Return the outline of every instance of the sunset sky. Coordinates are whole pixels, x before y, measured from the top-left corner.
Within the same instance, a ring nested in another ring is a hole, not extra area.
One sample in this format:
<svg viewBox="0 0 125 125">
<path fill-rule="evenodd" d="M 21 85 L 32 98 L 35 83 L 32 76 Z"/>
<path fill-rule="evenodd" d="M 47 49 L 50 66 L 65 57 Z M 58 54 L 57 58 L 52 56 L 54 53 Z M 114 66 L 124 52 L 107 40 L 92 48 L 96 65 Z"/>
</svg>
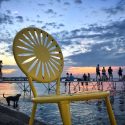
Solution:
<svg viewBox="0 0 125 125">
<path fill-rule="evenodd" d="M 52 35 L 58 42 L 61 47 L 64 56 L 65 62 L 65 66 L 63 72 L 63 76 L 67 72 L 73 73 L 73 74 L 78 76 L 84 73 L 95 73 L 95 68 L 98 63 L 101 67 L 104 66 L 107 68 L 111 65 L 117 75 L 117 70 L 120 65 L 125 70 L 124 64 L 125 66 L 125 0 L 0 0 L 0 58 L 3 62 L 3 72 L 4 76 L 21 76 L 23 75 L 20 71 L 15 62 L 13 57 L 12 50 L 13 39 L 17 32 L 21 30 L 22 28 L 31 26 L 40 28 L 46 31 Z"/>
</svg>

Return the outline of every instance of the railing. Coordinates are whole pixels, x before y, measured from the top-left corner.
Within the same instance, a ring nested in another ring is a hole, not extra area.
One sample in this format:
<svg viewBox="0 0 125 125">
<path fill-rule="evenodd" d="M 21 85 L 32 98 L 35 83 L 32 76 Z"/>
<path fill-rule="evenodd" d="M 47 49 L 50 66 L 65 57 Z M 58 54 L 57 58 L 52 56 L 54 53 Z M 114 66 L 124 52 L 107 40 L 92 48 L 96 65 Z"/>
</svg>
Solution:
<svg viewBox="0 0 125 125">
<path fill-rule="evenodd" d="M 27 77 L 3 77 L 0 79 L 1 81 L 0 82 L 8 81 L 12 82 L 10 81 L 28 81 Z M 115 82 L 124 81 L 125 81 L 125 80 L 120 80 L 117 78 L 112 79 L 114 80 L 101 80 L 89 79 L 91 80 L 86 82 L 91 82 L 96 81 L 94 82 L 101 81 L 99 82 L 103 81 L 102 82 L 106 81 L 104 82 L 115 81 L 113 82 L 117 81 Z M 79 78 L 75 78 L 74 81 L 75 82 L 82 82 L 83 80 Z M 66 77 L 61 77 L 60 81 L 61 79 L 61 82 L 66 82 Z M 68 80 L 67 82 L 69 82 Z"/>
<path fill-rule="evenodd" d="M 2 77 L 1 81 L 0 82 L 11 82 L 16 81 L 14 82 L 19 81 L 28 81 L 27 77 Z"/>
<path fill-rule="evenodd" d="M 109 80 L 105 81 L 96 81 L 92 79 L 89 81 L 83 81 L 78 78 L 75 78 L 74 81 L 66 81 L 66 77 L 63 77 L 59 80 L 61 80 L 61 85 L 63 89 L 63 93 L 73 93 L 89 91 L 96 91 L 94 90 L 105 91 L 105 90 L 112 91 L 117 90 L 117 89 L 119 85 L 119 84 L 116 83 L 122 83 L 121 88 L 121 89 L 125 89 L 125 81 L 120 81 L 122 80 L 115 79 L 112 81 L 107 81 Z M 27 77 L 2 77 L 1 81 L 0 82 L 1 83 L 16 83 L 19 87 L 24 93 L 30 93 L 31 96 L 31 90 L 29 85 L 28 83 L 27 85 L 28 81 Z M 52 84 L 43 84 L 43 86 L 44 86 L 46 90 L 47 88 L 48 94 L 50 91 L 54 91 L 56 90 L 55 87 L 55 83 Z"/>
</svg>

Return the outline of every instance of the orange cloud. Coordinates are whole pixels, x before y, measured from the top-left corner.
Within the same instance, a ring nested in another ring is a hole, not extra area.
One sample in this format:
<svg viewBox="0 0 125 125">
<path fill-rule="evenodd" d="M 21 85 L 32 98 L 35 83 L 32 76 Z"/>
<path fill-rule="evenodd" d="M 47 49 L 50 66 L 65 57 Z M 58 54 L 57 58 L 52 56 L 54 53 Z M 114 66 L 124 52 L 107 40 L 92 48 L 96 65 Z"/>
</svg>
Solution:
<svg viewBox="0 0 125 125">
<path fill-rule="evenodd" d="M 86 73 L 95 74 L 96 72 L 96 67 L 69 67 L 67 71 L 67 72 L 72 73 L 75 75 L 81 75 L 85 73 L 88 74 Z M 113 71 L 117 71 L 119 67 L 120 66 L 112 66 Z M 109 66 L 105 66 L 106 72 L 108 70 Z M 100 70 L 102 70 L 102 67 L 100 67 Z M 125 67 L 123 67 L 121 68 L 125 68 Z"/>
<path fill-rule="evenodd" d="M 3 69 L 2 72 L 4 74 L 10 74 L 16 71 L 15 69 Z"/>
<path fill-rule="evenodd" d="M 73 73 L 75 75 L 79 75 L 80 73 L 80 75 L 84 73 L 89 73 L 94 74 L 95 72 L 95 67 L 70 67 L 68 70 L 68 72 Z"/>
</svg>

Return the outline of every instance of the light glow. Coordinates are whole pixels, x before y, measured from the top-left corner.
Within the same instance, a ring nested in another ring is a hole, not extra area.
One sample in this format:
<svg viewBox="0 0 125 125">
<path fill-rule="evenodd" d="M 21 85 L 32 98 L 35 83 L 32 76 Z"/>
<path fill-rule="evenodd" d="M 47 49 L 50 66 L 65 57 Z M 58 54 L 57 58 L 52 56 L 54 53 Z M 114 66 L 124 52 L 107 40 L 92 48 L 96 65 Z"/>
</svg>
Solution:
<svg viewBox="0 0 125 125">
<path fill-rule="evenodd" d="M 3 69 L 2 72 L 4 74 L 10 74 L 16 71 L 16 69 Z"/>
<path fill-rule="evenodd" d="M 9 56 L 4 55 L 0 55 L 0 60 L 4 61 L 3 62 L 3 65 L 16 65 L 16 63 L 13 56 L 9 55 Z"/>
</svg>

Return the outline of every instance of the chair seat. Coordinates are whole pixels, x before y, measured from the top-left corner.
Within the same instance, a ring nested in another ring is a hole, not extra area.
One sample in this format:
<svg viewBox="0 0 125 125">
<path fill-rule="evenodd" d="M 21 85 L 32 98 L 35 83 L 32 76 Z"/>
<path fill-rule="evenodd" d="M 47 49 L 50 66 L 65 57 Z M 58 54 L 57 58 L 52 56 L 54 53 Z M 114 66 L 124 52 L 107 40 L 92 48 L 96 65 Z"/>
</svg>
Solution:
<svg viewBox="0 0 125 125">
<path fill-rule="evenodd" d="M 32 98 L 32 101 L 35 103 L 56 103 L 62 101 L 78 101 L 82 100 L 80 101 L 84 100 L 95 99 L 99 99 L 104 98 L 108 96 L 109 96 L 109 92 L 107 91 L 103 92 L 95 92 L 87 93 L 89 92 L 81 94 L 77 94 L 63 95 L 53 95 L 49 96 L 51 95 L 47 96 L 43 96 Z"/>
</svg>

